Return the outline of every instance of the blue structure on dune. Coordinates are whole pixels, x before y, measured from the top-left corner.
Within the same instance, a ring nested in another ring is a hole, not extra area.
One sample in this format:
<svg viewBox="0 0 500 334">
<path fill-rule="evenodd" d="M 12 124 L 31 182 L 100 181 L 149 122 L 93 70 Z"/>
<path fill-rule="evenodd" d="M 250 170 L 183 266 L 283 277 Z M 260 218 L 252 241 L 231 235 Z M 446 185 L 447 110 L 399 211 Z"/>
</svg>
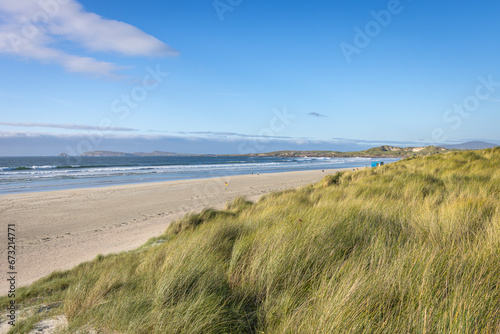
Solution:
<svg viewBox="0 0 500 334">
<path fill-rule="evenodd" d="M 372 161 L 371 163 L 371 167 L 378 167 L 384 165 L 384 162 L 382 161 Z"/>
</svg>

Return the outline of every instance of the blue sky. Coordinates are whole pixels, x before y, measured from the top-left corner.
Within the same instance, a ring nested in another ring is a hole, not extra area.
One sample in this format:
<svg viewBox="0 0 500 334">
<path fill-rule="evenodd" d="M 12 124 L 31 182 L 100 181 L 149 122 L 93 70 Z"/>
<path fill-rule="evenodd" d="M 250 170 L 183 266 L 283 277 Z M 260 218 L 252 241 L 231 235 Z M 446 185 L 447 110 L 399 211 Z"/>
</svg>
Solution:
<svg viewBox="0 0 500 334">
<path fill-rule="evenodd" d="M 88 150 L 145 151 L 158 150 L 191 153 L 243 153 L 289 149 L 355 150 L 385 144 L 409 146 L 483 140 L 500 144 L 500 81 L 499 4 L 494 1 L 468 2 L 406 0 L 376 1 L 312 1 L 214 0 L 202 1 L 176 0 L 148 1 L 0 0 L 0 155 L 54 155 L 59 153 L 78 154 Z"/>
</svg>

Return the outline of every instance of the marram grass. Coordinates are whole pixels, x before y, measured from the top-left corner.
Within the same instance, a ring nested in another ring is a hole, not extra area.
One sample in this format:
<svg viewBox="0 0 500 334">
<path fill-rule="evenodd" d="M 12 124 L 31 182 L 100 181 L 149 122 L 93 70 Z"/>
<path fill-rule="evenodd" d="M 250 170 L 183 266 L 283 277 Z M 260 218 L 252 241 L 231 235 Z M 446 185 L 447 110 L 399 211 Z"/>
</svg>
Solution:
<svg viewBox="0 0 500 334">
<path fill-rule="evenodd" d="M 207 209 L 197 214 L 191 214 L 170 225 L 165 233 L 135 251 L 99 257 L 69 271 L 55 273 L 19 291 L 18 302 L 26 306 L 62 302 L 56 312 L 64 313 L 69 322 L 68 334 L 91 328 L 101 333 L 500 333 L 500 148 L 477 151 L 445 153 L 423 158 L 412 158 L 378 168 L 326 176 L 320 183 L 298 189 L 269 194 L 254 204 L 239 197 L 223 211 Z"/>
</svg>

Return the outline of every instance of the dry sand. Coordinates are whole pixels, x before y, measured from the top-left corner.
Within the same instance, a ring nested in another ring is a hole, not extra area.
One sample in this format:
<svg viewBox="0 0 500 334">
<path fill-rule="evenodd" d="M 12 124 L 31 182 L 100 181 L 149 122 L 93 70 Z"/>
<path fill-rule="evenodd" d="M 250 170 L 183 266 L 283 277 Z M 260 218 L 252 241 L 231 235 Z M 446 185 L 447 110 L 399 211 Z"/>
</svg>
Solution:
<svg viewBox="0 0 500 334">
<path fill-rule="evenodd" d="M 181 217 L 188 212 L 199 211 L 205 207 L 223 208 L 228 201 L 240 196 L 255 201 L 264 194 L 273 191 L 297 187 L 318 181 L 327 174 L 337 170 L 311 171 L 235 176 L 227 177 L 117 186 L 98 188 L 6 195 L 0 195 L 0 215 L 2 223 L 0 258 L 3 276 L 7 274 L 7 224 L 16 224 L 16 258 L 17 286 L 25 286 L 56 270 L 69 269 L 82 262 L 91 260 L 99 254 L 113 253 L 130 250 L 138 247 L 152 237 L 162 234 L 170 222 Z M 0 295 L 5 295 L 8 291 L 6 278 L 2 277 L 0 288 Z"/>
</svg>

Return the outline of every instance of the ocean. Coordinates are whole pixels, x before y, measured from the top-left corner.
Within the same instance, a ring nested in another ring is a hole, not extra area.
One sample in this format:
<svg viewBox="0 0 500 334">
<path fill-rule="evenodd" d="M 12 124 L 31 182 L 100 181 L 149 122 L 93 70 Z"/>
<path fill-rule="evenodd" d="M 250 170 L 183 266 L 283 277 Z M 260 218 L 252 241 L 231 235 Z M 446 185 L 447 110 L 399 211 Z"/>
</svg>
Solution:
<svg viewBox="0 0 500 334">
<path fill-rule="evenodd" d="M 330 169 L 335 168 L 356 168 L 368 166 L 375 160 L 387 163 L 393 162 L 400 159 L 342 158 L 292 158 L 270 157 L 228 156 L 172 156 L 158 157 L 122 156 L 118 157 L 0 157 L 0 195 L 4 194 L 98 187 L 127 184 L 228 176 L 256 173 L 271 173 L 293 171 Z"/>
</svg>

